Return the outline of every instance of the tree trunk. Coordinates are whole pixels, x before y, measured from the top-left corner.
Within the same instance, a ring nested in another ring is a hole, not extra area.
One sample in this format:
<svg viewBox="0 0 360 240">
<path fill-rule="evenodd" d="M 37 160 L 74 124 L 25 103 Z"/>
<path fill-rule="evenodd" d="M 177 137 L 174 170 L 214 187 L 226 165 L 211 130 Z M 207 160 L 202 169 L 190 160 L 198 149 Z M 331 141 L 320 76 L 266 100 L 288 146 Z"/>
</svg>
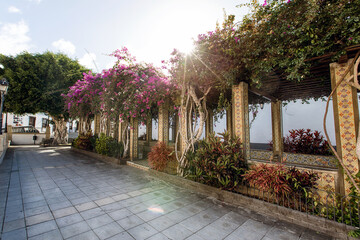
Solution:
<svg viewBox="0 0 360 240">
<path fill-rule="evenodd" d="M 67 131 L 66 122 L 64 118 L 63 117 L 55 118 L 57 117 L 52 117 L 52 121 L 53 120 L 55 124 L 55 128 L 54 135 L 53 145 L 63 144 L 67 144 Z"/>
<path fill-rule="evenodd" d="M 125 124 L 122 135 L 122 141 L 124 145 L 124 149 L 123 158 L 127 158 L 129 153 L 130 139 L 130 135 L 129 128 L 130 124 L 128 121 L 123 123 Z"/>
<path fill-rule="evenodd" d="M 188 160 L 186 157 L 188 151 L 195 151 L 194 146 L 196 142 L 198 142 L 203 132 L 203 130 L 207 117 L 207 113 L 206 98 L 211 89 L 211 87 L 206 90 L 201 98 L 197 97 L 194 87 L 190 85 L 187 89 L 187 91 L 182 93 L 182 98 L 181 117 L 185 119 L 185 126 L 184 126 L 187 130 L 187 134 L 184 136 L 181 135 L 181 130 L 182 126 L 180 126 L 178 134 L 181 138 L 186 144 L 185 148 L 182 152 L 180 158 L 177 154 L 177 147 L 179 138 L 177 137 L 175 145 L 176 149 L 176 157 L 178 161 L 178 166 L 177 171 L 178 175 L 183 176 L 185 175 L 185 170 L 189 164 Z M 195 112 L 195 121 L 197 121 L 197 116 L 199 116 L 199 125 L 193 124 L 192 118 Z M 185 101 L 185 95 L 187 96 Z M 182 120 L 179 124 L 181 125 Z M 184 94 L 187 92 L 189 94 Z"/>
</svg>

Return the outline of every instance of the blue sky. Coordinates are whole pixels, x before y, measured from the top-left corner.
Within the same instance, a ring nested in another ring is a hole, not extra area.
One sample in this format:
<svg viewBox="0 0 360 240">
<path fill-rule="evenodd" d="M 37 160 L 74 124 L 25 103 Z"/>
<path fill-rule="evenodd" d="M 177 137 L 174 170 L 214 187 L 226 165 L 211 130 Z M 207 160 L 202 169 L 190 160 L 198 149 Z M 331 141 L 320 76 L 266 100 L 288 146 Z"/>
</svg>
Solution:
<svg viewBox="0 0 360 240">
<path fill-rule="evenodd" d="M 190 48 L 192 39 L 199 34 L 214 29 L 217 21 L 222 22 L 224 13 L 223 8 L 229 14 L 236 14 L 238 21 L 247 12 L 246 8 L 237 8 L 236 5 L 247 1 L 214 0 L 101 0 L 0 0 L 0 53 L 14 55 L 26 50 L 30 52 L 42 52 L 48 50 L 56 52 L 60 51 L 66 53 L 72 58 L 76 58 L 84 65 L 96 71 L 92 60 L 95 60 L 99 70 L 110 67 L 115 59 L 106 55 L 125 45 L 130 51 L 140 61 L 152 62 L 160 66 L 160 61 L 168 59 L 172 50 L 176 48 L 186 51 Z"/>
</svg>

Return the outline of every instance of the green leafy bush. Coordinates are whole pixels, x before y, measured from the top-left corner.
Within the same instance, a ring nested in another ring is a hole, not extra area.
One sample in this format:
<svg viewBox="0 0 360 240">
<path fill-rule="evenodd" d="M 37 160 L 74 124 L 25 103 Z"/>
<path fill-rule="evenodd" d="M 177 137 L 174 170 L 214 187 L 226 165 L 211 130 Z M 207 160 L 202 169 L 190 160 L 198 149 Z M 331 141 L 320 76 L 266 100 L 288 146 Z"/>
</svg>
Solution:
<svg viewBox="0 0 360 240">
<path fill-rule="evenodd" d="M 96 140 L 96 144 L 95 149 L 97 153 L 108 156 L 113 157 L 119 158 L 122 156 L 124 149 L 123 145 L 120 141 L 120 143 L 115 139 L 109 136 L 108 138 L 104 133 L 101 133 L 99 138 Z"/>
<path fill-rule="evenodd" d="M 163 142 L 159 142 L 154 146 L 153 146 L 150 153 L 148 153 L 148 161 L 151 168 L 160 171 L 164 171 L 169 162 L 175 161 L 175 158 L 172 150 Z"/>
<path fill-rule="evenodd" d="M 79 149 L 91 151 L 94 149 L 97 136 L 92 136 L 91 133 L 88 133 L 84 135 L 80 135 L 72 142 L 72 146 Z"/>
<path fill-rule="evenodd" d="M 228 132 L 224 132 L 219 138 L 214 135 L 210 135 L 206 140 L 199 142 L 199 149 L 196 151 L 195 156 L 190 157 L 194 159 L 190 163 L 190 168 L 192 173 L 188 176 L 196 181 L 224 189 L 231 190 L 235 189 L 242 180 L 242 175 L 248 167 L 244 160 L 242 152 L 242 146 L 239 138 L 232 138 Z"/>
</svg>

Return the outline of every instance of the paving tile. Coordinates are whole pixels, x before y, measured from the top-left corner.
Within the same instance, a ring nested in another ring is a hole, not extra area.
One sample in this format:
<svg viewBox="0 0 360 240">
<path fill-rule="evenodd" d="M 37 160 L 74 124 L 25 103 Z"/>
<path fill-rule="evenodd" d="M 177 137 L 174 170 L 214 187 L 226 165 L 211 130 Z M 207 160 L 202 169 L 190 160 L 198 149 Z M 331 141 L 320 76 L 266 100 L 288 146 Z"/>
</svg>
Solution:
<svg viewBox="0 0 360 240">
<path fill-rule="evenodd" d="M 19 211 L 11 213 L 9 213 L 5 214 L 5 222 L 8 222 L 24 218 L 24 212 L 21 210 L 19 210 Z"/>
<path fill-rule="evenodd" d="M 86 220 L 89 226 L 93 229 L 97 228 L 110 223 L 114 221 L 113 219 L 106 214 L 99 216 Z"/>
<path fill-rule="evenodd" d="M 34 225 L 27 227 L 27 231 L 28 237 L 32 237 L 43 233 L 49 232 L 49 231 L 57 229 L 57 226 L 54 220 L 52 220 L 50 221 L 44 222 Z"/>
<path fill-rule="evenodd" d="M 197 234 L 196 233 L 192 235 L 191 235 L 187 238 L 185 239 L 188 240 L 207 240 L 201 237 Z"/>
<path fill-rule="evenodd" d="M 114 201 L 119 201 L 124 200 L 130 198 L 130 196 L 126 194 L 121 194 L 113 196 L 112 195 L 112 199 L 116 200 Z"/>
<path fill-rule="evenodd" d="M 271 239 L 299 239 L 301 234 L 296 234 L 296 233 L 284 230 L 274 227 L 271 230 L 266 233 L 265 237 L 267 237 Z"/>
<path fill-rule="evenodd" d="M 26 240 L 27 238 L 26 234 L 26 230 L 25 228 L 22 228 L 8 232 L 2 234 L 1 239 L 4 240 Z"/>
<path fill-rule="evenodd" d="M 29 217 L 26 218 L 26 226 L 28 226 L 36 224 L 43 222 L 45 222 L 53 219 L 53 214 L 52 216 L 51 212 L 48 212 L 44 213 L 36 215 Z"/>
<path fill-rule="evenodd" d="M 143 212 L 144 211 L 148 209 L 148 206 L 143 203 L 139 203 L 129 207 L 128 208 L 131 212 L 136 214 L 137 213 Z"/>
<path fill-rule="evenodd" d="M 133 215 L 133 213 L 127 209 L 125 208 L 118 210 L 108 213 L 110 217 L 111 216 L 115 221 L 116 219 L 116 221 L 132 215 Z"/>
<path fill-rule="evenodd" d="M 212 240 L 224 239 L 225 237 L 231 233 L 231 231 L 222 231 L 218 229 L 211 225 L 207 225 L 207 226 L 198 231 L 196 234 L 201 237 L 205 239 Z"/>
<path fill-rule="evenodd" d="M 115 235 L 107 239 L 108 240 L 134 240 L 134 239 L 129 233 L 125 232 L 121 232 L 121 233 Z"/>
<path fill-rule="evenodd" d="M 93 202 L 86 202 L 88 203 L 83 203 L 75 206 L 75 207 L 79 212 L 91 209 L 97 207 L 97 205 Z"/>
<path fill-rule="evenodd" d="M 70 215 L 61 218 L 57 218 L 56 221 L 59 227 L 61 228 L 69 225 L 72 224 L 83 221 L 84 220 L 79 213 L 74 214 Z"/>
<path fill-rule="evenodd" d="M 148 222 L 148 224 L 149 224 L 153 227 L 159 231 L 162 231 L 176 224 L 177 223 L 173 221 L 165 216 L 161 216 L 161 217 L 155 219 Z"/>
<path fill-rule="evenodd" d="M 29 240 L 50 240 L 48 239 L 55 240 L 62 240 L 63 238 L 59 230 L 57 229 L 51 231 L 38 235 L 37 235 L 33 237 L 29 238 Z"/>
<path fill-rule="evenodd" d="M 38 207 L 25 210 L 25 216 L 28 217 L 41 214 L 43 213 L 50 212 L 49 206 L 45 205 L 43 206 Z"/>
<path fill-rule="evenodd" d="M 144 221 L 142 219 L 135 215 L 131 215 L 131 216 L 126 217 L 116 222 L 121 225 L 120 226 L 127 230 L 134 227 L 138 226 L 144 223 Z"/>
<path fill-rule="evenodd" d="M 99 239 L 96 234 L 92 231 L 88 231 L 83 233 L 82 233 L 78 235 L 76 235 L 70 238 L 67 239 L 69 240 L 97 240 Z"/>
<path fill-rule="evenodd" d="M 62 209 L 56 210 L 52 212 L 55 218 L 59 218 L 77 213 L 77 210 L 73 207 L 66 207 L 68 208 L 64 208 Z"/>
<path fill-rule="evenodd" d="M 67 208 L 73 206 L 71 202 L 69 201 L 64 201 L 64 202 L 49 204 L 50 209 L 53 211 L 55 211 L 61 209 Z"/>
<path fill-rule="evenodd" d="M 40 200 L 40 201 L 25 203 L 24 204 L 24 208 L 25 210 L 38 207 L 46 206 L 47 204 L 48 203 L 44 200 Z"/>
<path fill-rule="evenodd" d="M 105 212 L 109 212 L 108 213 L 116 210 L 123 209 L 124 207 L 122 203 L 118 202 L 113 202 L 115 203 L 111 203 L 106 205 L 101 206 L 101 210 L 102 208 Z"/>
<path fill-rule="evenodd" d="M 91 230 L 87 223 L 84 221 L 60 228 L 60 230 L 64 238 L 69 238 L 73 236 L 78 235 L 80 234 L 88 231 Z"/>
<path fill-rule="evenodd" d="M 171 239 L 177 239 L 182 240 L 180 239 L 185 239 L 194 233 L 183 226 L 179 224 L 177 224 L 171 227 L 166 229 L 167 230 L 162 231 L 163 234 Z"/>
<path fill-rule="evenodd" d="M 88 210 L 81 212 L 80 213 L 80 214 L 83 218 L 87 220 L 88 219 L 98 216 L 103 215 L 105 212 L 100 208 L 96 208 Z"/>
<path fill-rule="evenodd" d="M 133 228 L 132 228 L 126 231 L 136 239 L 144 239 L 149 238 L 149 237 L 158 233 L 158 231 L 149 225 L 150 224 L 145 223 Z"/>
<path fill-rule="evenodd" d="M 143 220 L 147 222 L 148 221 L 152 220 L 161 216 L 163 216 L 163 214 L 160 210 L 159 212 L 157 211 L 148 210 L 144 211 L 140 213 L 136 214 L 138 216 L 143 219 Z M 157 210 L 156 208 L 155 210 Z"/>
<path fill-rule="evenodd" d="M 83 198 L 78 198 L 71 200 L 70 200 L 73 205 L 78 205 L 83 203 L 90 202 L 91 200 L 90 198 L 86 197 L 81 197 Z"/>
<path fill-rule="evenodd" d="M 249 219 L 242 225 L 224 239 L 229 240 L 234 240 L 238 239 L 239 236 L 242 236 L 242 239 L 247 240 L 251 240 L 262 239 L 265 235 L 271 228 L 271 226 L 265 224 L 251 219 Z"/>
<path fill-rule="evenodd" d="M 109 204 L 115 202 L 115 200 L 109 197 L 108 198 L 104 198 L 99 200 L 96 200 L 95 203 L 99 206 L 101 206 Z"/>
<path fill-rule="evenodd" d="M 118 234 L 124 231 L 124 229 L 115 222 L 112 222 L 112 223 L 102 226 L 93 230 L 100 239 L 106 239 Z"/>
<path fill-rule="evenodd" d="M 148 240 L 169 240 L 170 238 L 165 235 L 161 233 L 157 233 L 159 234 L 156 234 L 152 236 L 149 238 L 146 239 Z"/>
<path fill-rule="evenodd" d="M 5 222 L 3 228 L 3 233 L 8 232 L 21 228 L 25 228 L 25 223 L 24 218 L 20 218 L 22 219 L 13 220 L 15 221 Z M 1 227 L 1 223 L 0 225 Z"/>
</svg>

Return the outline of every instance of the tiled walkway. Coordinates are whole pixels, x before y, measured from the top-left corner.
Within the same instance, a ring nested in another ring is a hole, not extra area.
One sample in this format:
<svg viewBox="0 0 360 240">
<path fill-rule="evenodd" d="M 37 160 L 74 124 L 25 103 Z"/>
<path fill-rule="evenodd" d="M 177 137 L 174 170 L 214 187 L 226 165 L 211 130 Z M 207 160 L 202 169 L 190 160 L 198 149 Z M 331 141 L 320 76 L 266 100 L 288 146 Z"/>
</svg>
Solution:
<svg viewBox="0 0 360 240">
<path fill-rule="evenodd" d="M 306 229 L 274 220 L 243 209 L 225 205 L 219 202 L 171 185 L 149 176 L 147 172 L 128 166 L 122 166 L 116 167 L 95 161 L 85 156 L 74 153 L 68 148 L 18 148 L 10 148 L 4 161 L 0 168 L 0 221 L 1 233 L 0 237 L 4 240 L 11 239 L 48 239 L 52 240 L 63 239 L 203 239 L 268 239 L 330 239 L 330 237 L 321 235 Z"/>
</svg>

